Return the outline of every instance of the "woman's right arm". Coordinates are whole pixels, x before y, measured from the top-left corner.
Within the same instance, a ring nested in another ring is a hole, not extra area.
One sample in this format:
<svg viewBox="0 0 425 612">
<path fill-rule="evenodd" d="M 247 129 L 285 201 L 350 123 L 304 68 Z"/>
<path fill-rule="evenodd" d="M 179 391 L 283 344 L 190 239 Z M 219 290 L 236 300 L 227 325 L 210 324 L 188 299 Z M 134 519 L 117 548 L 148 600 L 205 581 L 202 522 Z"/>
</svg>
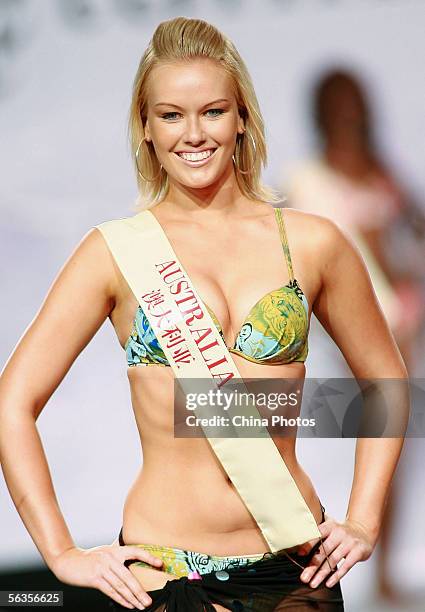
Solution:
<svg viewBox="0 0 425 612">
<path fill-rule="evenodd" d="M 0 377 L 0 460 L 7 485 L 16 508 L 41 555 L 50 569 L 58 576 L 58 560 L 67 556 L 65 551 L 81 551 L 75 545 L 58 504 L 46 458 L 36 424 L 37 419 L 46 404 L 78 356 L 95 334 L 114 307 L 118 277 L 116 265 L 100 231 L 93 228 L 83 238 L 60 270 L 39 310 L 8 359 Z M 133 574 L 124 568 L 129 583 Z M 134 590 L 140 591 L 140 586 L 133 582 Z M 77 584 L 77 578 L 68 582 Z"/>
<path fill-rule="evenodd" d="M 59 272 L 39 310 L 12 352 L 2 372 L 0 379 L 0 459 L 7 485 L 14 503 L 35 544 L 51 570 L 56 557 L 74 544 L 58 505 L 44 452 L 35 422 L 45 405 L 68 371 L 74 361 L 102 324 L 114 306 L 114 275 L 111 257 L 108 253 L 98 230 L 92 229 L 84 237 Z"/>
</svg>

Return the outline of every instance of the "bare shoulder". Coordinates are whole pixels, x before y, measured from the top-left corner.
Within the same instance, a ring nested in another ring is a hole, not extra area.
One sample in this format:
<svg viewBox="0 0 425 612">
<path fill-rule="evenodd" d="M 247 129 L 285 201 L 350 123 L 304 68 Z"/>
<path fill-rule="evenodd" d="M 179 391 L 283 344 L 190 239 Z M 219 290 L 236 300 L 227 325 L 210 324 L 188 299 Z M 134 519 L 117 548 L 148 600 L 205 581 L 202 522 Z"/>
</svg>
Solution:
<svg viewBox="0 0 425 612">
<path fill-rule="evenodd" d="M 288 233 L 291 237 L 296 235 L 302 242 L 302 246 L 309 252 L 316 257 L 320 255 L 320 261 L 323 263 L 330 260 L 345 249 L 349 249 L 356 248 L 352 239 L 347 232 L 331 219 L 322 215 L 302 211 L 292 208 L 285 208 L 284 213 L 285 225 L 288 226 Z"/>
<path fill-rule="evenodd" d="M 339 230 L 339 226 L 331 219 L 322 215 L 314 213 L 302 211 L 294 208 L 284 207 L 283 212 L 286 223 L 297 229 L 301 232 L 314 232 L 313 236 L 319 239 L 327 235 L 328 240 L 331 237 L 328 232 L 332 233 L 334 229 Z"/>
<path fill-rule="evenodd" d="M 91 272 L 95 271 L 98 278 L 101 282 L 110 298 L 116 297 L 121 277 L 120 271 L 101 231 L 96 227 L 92 227 L 82 238 L 71 256 L 80 258 L 88 264 L 87 272 Z"/>
</svg>

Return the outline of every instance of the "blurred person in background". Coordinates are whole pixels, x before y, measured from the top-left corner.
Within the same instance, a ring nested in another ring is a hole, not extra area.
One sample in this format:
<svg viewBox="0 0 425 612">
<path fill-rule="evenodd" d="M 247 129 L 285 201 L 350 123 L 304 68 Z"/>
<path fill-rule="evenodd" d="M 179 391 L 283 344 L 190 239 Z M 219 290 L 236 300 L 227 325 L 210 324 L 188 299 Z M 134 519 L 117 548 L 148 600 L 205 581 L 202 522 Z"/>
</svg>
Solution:
<svg viewBox="0 0 425 612">
<path fill-rule="evenodd" d="M 327 70 L 313 86 L 312 106 L 314 125 L 319 142 L 319 150 L 314 158 L 294 165 L 287 175 L 288 179 L 282 187 L 288 197 L 290 206 L 304 211 L 319 214 L 331 219 L 350 234 L 360 251 L 369 271 L 376 294 L 402 354 L 410 376 L 418 375 L 423 362 L 423 337 L 425 317 L 425 215 L 382 158 L 374 141 L 373 118 L 365 90 L 356 76 L 342 69 Z M 378 556 L 378 592 L 385 598 L 395 600 L 402 597 L 392 585 L 389 575 L 389 545 L 393 522 L 396 482 L 395 478 L 384 518 Z"/>
<path fill-rule="evenodd" d="M 323 215 L 335 221 L 353 237 L 368 267 L 378 298 L 395 337 L 411 377 L 420 366 L 421 355 L 416 352 L 423 344 L 414 342 L 424 332 L 425 312 L 425 216 L 382 159 L 374 142 L 372 117 L 366 95 L 357 78 L 342 70 L 332 70 L 323 75 L 315 85 L 312 100 L 314 121 L 320 143 L 317 157 L 293 167 L 284 190 L 294 208 Z"/>
</svg>

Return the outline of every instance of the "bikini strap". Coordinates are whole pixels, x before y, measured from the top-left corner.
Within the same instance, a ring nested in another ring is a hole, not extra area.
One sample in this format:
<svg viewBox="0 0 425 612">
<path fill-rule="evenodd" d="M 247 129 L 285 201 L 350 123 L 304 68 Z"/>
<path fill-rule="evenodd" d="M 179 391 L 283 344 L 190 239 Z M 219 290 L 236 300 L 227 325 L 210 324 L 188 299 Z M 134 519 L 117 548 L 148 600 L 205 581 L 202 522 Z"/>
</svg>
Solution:
<svg viewBox="0 0 425 612">
<path fill-rule="evenodd" d="M 292 264 L 287 237 L 283 216 L 281 208 L 274 208 L 275 215 L 277 222 L 279 230 L 281 241 L 282 247 L 287 265 L 288 272 L 290 281 L 294 281 L 294 276 Z"/>
</svg>

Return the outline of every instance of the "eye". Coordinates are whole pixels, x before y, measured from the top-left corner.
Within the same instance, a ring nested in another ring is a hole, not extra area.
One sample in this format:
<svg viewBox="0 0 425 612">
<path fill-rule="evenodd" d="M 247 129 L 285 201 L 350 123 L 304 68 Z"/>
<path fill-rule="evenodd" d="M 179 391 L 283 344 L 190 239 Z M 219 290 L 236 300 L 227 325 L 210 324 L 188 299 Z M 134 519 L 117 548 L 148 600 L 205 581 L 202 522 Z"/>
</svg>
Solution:
<svg viewBox="0 0 425 612">
<path fill-rule="evenodd" d="M 174 112 L 169 112 L 167 113 L 166 113 L 162 115 L 161 116 L 162 119 L 165 119 L 169 118 L 170 115 L 177 115 L 180 113 Z"/>
<path fill-rule="evenodd" d="M 206 111 L 206 113 L 215 112 L 219 113 L 217 114 L 219 115 L 213 115 L 216 116 L 216 117 L 224 113 L 224 110 L 222 109 L 214 108 Z"/>
</svg>

